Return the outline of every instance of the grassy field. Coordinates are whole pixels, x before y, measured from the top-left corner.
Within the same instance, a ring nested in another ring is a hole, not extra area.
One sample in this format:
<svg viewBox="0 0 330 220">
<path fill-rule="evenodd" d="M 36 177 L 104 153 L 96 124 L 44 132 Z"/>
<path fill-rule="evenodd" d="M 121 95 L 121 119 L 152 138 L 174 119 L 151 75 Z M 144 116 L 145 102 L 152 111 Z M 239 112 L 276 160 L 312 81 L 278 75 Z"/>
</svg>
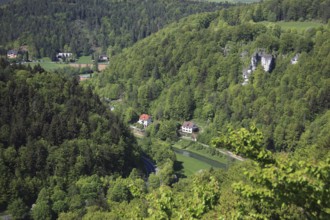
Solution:
<svg viewBox="0 0 330 220">
<path fill-rule="evenodd" d="M 81 56 L 76 63 L 81 64 L 93 64 L 92 57 L 90 56 Z"/>
<path fill-rule="evenodd" d="M 89 65 L 93 64 L 93 62 L 91 58 L 91 56 L 81 56 L 76 63 L 72 63 L 68 64 L 64 63 L 56 62 L 51 61 L 51 59 L 47 57 L 45 57 L 41 59 L 39 59 L 39 62 L 31 62 L 26 64 L 29 65 L 32 67 L 33 67 L 38 64 L 40 64 L 41 67 L 47 71 L 51 71 L 57 69 L 70 66 L 72 67 L 76 67 L 73 65 L 77 65 L 77 67 L 81 64 L 89 64 Z M 104 69 L 101 63 L 99 66 L 100 71 Z M 81 66 L 84 67 L 83 65 Z"/>
<path fill-rule="evenodd" d="M 294 30 L 298 30 L 296 31 L 301 32 L 309 28 L 316 28 L 324 25 L 324 24 L 314 21 L 316 22 L 309 21 L 311 22 L 301 22 L 297 21 L 283 22 L 267 22 L 263 21 L 265 22 L 260 22 L 267 26 L 278 25 L 284 30 L 290 30 L 288 29 Z"/>
<path fill-rule="evenodd" d="M 208 149 L 199 144 L 198 143 L 187 140 L 185 140 L 181 139 L 173 145 L 175 147 L 180 149 L 184 149 L 192 152 L 203 156 L 213 160 L 217 161 L 221 163 L 227 163 L 227 157 L 219 153 L 215 154 L 213 152 L 213 154 L 211 153 L 212 149 Z"/>
<path fill-rule="evenodd" d="M 176 154 L 177 161 L 183 166 L 182 169 L 184 175 L 186 176 L 190 176 L 199 171 L 200 170 L 206 169 L 210 169 L 211 167 L 212 166 L 208 164 L 200 161 L 196 159 L 186 156 L 180 154 Z"/>
<path fill-rule="evenodd" d="M 26 64 L 31 66 L 32 67 L 33 67 L 38 64 L 40 64 L 41 67 L 47 71 L 50 71 L 61 68 L 66 67 L 69 65 L 67 64 L 52 62 L 50 58 L 46 57 L 41 59 L 40 58 L 39 62 L 34 62 L 26 63 Z"/>
</svg>

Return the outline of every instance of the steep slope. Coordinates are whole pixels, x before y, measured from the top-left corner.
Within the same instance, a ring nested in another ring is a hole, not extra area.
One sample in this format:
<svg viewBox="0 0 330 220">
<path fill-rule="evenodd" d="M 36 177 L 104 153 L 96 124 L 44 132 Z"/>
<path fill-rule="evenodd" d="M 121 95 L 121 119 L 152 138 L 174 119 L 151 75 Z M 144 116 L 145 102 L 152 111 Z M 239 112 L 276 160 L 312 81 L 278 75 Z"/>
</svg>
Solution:
<svg viewBox="0 0 330 220">
<path fill-rule="evenodd" d="M 67 190 L 79 177 L 87 175 L 97 175 L 102 176 L 114 174 L 128 175 L 133 167 L 136 167 L 139 160 L 139 152 L 136 147 L 135 140 L 121 121 L 104 106 L 96 95 L 90 89 L 83 89 L 79 84 L 79 79 L 55 74 L 46 73 L 37 67 L 33 69 L 9 66 L 2 58 L 0 62 L 0 104 L 0 132 L 0 209 L 2 210 L 10 203 L 20 198 L 24 204 L 30 206 L 34 203 L 41 188 L 55 181 L 63 190 Z"/>
<path fill-rule="evenodd" d="M 225 20 L 229 17 L 239 16 L 239 11 L 234 9 L 191 16 L 171 25 L 148 38 L 138 43 L 114 58 L 108 69 L 95 80 L 96 89 L 101 95 L 112 99 L 123 98 L 126 107 L 122 111 L 125 116 L 132 115 L 130 107 L 137 109 L 137 113 L 148 112 L 156 119 L 161 120 L 173 119 L 179 121 L 195 118 L 209 122 L 204 134 L 200 136 L 200 140 L 207 142 L 220 131 L 226 131 L 228 125 L 235 126 L 246 126 L 254 122 L 265 132 L 268 147 L 279 150 L 292 149 L 296 147 L 300 137 L 309 123 L 329 109 L 329 37 L 329 28 L 325 26 L 317 29 L 309 29 L 302 33 L 281 30 L 279 26 L 267 27 L 260 23 L 242 22 L 233 26 L 229 25 Z M 271 73 L 267 72 L 258 64 L 247 85 L 243 83 L 243 70 L 248 68 L 252 56 L 255 52 L 267 54 L 273 58 L 275 66 Z M 291 64 L 290 60 L 297 54 L 301 55 L 297 64 Z"/>
</svg>

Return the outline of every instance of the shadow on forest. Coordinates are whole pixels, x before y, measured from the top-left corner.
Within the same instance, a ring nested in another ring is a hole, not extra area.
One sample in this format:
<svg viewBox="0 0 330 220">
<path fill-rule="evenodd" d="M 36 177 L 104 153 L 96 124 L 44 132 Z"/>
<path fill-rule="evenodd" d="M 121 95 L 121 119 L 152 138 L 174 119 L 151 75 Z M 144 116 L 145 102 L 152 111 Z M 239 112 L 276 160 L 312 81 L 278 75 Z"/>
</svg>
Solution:
<svg viewBox="0 0 330 220">
<path fill-rule="evenodd" d="M 188 177 L 184 174 L 184 171 L 183 162 L 179 161 L 175 161 L 174 164 L 174 168 L 175 174 L 176 174 L 178 178 L 184 178 Z"/>
</svg>

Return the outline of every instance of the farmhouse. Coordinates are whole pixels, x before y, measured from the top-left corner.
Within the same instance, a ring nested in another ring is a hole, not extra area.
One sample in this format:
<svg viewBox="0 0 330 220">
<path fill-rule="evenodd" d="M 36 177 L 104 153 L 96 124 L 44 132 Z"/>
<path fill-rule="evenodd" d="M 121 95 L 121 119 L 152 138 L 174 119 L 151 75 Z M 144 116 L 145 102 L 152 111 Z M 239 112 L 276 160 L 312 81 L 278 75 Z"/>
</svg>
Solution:
<svg viewBox="0 0 330 220">
<path fill-rule="evenodd" d="M 65 52 L 63 53 L 59 53 L 55 56 L 59 59 L 60 58 L 65 58 L 63 57 L 67 58 L 72 56 L 72 53 L 69 53 Z"/>
<path fill-rule="evenodd" d="M 147 114 L 142 114 L 139 119 L 138 123 L 144 125 L 144 127 L 147 127 L 150 123 L 151 125 L 152 120 L 151 116 Z"/>
<path fill-rule="evenodd" d="M 17 50 L 9 50 L 7 53 L 7 57 L 10 59 L 12 59 L 17 58 L 18 52 Z"/>
<path fill-rule="evenodd" d="M 109 61 L 109 57 L 106 55 L 100 55 L 99 57 L 99 61 L 104 62 Z"/>
<path fill-rule="evenodd" d="M 193 133 L 191 132 L 197 131 L 198 127 L 192 122 L 188 121 L 185 121 L 182 126 L 181 128 L 182 132 L 189 133 Z"/>
</svg>

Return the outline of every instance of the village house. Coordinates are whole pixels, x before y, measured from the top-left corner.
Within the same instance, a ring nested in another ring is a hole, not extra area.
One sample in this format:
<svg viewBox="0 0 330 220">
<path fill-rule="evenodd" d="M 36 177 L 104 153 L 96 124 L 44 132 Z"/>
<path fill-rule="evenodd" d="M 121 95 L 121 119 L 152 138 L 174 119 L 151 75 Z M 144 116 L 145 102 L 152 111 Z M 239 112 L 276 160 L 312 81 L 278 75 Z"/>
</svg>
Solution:
<svg viewBox="0 0 330 220">
<path fill-rule="evenodd" d="M 142 114 L 139 119 L 138 123 L 144 125 L 142 126 L 147 127 L 150 123 L 151 125 L 152 120 L 151 116 L 147 114 Z"/>
<path fill-rule="evenodd" d="M 183 131 L 181 132 L 188 133 L 193 133 L 193 132 L 198 130 L 198 128 L 194 123 L 189 121 L 185 121 L 182 125 L 181 130 Z"/>
<path fill-rule="evenodd" d="M 7 57 L 10 59 L 14 59 L 17 58 L 18 52 L 17 50 L 9 50 L 7 53 Z"/>
<path fill-rule="evenodd" d="M 79 81 L 83 81 L 88 80 L 91 78 L 89 77 L 80 75 L 79 77 Z"/>
<path fill-rule="evenodd" d="M 99 61 L 104 62 L 105 62 L 109 61 L 109 57 L 105 55 L 100 55 L 99 57 Z"/>
<path fill-rule="evenodd" d="M 65 58 L 63 57 L 67 58 L 72 56 L 72 53 L 69 53 L 65 52 L 63 53 L 57 53 L 56 57 L 59 59 L 61 58 Z"/>
</svg>

